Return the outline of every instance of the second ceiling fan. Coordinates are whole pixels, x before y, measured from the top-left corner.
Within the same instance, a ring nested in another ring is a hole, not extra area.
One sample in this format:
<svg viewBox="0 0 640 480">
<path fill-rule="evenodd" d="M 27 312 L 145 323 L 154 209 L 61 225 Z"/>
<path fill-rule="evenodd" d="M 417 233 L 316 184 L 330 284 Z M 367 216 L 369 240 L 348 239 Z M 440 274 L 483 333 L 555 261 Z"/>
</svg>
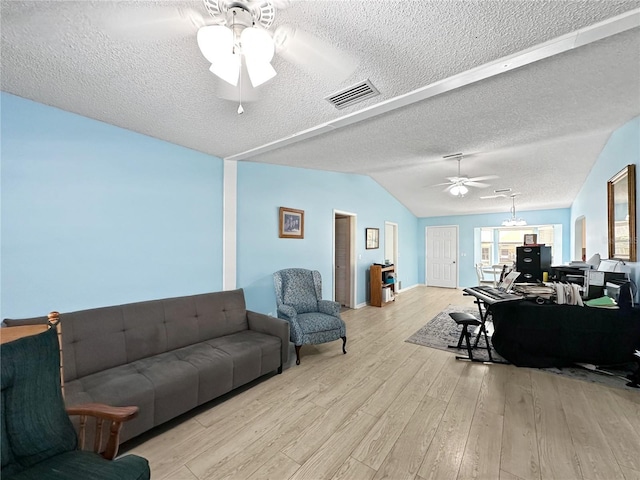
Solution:
<svg viewBox="0 0 640 480">
<path fill-rule="evenodd" d="M 461 197 L 465 195 L 469 192 L 469 187 L 480 188 L 485 188 L 490 186 L 489 184 L 480 182 L 500 178 L 495 175 L 489 175 L 474 177 L 467 177 L 462 175 L 461 172 L 460 162 L 464 155 L 459 153 L 448 155 L 443 157 L 443 159 L 456 159 L 458 164 L 457 171 L 457 176 L 453 177 L 446 177 L 449 182 L 440 183 L 433 186 L 438 186 L 447 185 L 447 187 L 443 190 L 455 196 Z"/>
</svg>

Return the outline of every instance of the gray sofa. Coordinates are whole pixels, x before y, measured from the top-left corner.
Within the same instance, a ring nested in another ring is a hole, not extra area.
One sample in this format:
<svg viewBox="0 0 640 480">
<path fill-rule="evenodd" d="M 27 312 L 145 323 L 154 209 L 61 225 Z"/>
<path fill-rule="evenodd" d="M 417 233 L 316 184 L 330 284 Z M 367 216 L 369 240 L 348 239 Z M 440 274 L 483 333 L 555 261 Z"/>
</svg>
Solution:
<svg viewBox="0 0 640 480">
<path fill-rule="evenodd" d="M 246 310 L 243 290 L 238 290 L 141 302 L 61 314 L 65 403 L 69 406 L 90 402 L 99 402 L 117 406 L 136 405 L 140 410 L 138 417 L 127 423 L 121 435 L 122 442 L 272 371 L 281 373 L 289 354 L 289 325 L 286 321 Z M 31 319 L 15 320 L 4 319 L 7 326 L 47 321 L 45 317 Z"/>
</svg>

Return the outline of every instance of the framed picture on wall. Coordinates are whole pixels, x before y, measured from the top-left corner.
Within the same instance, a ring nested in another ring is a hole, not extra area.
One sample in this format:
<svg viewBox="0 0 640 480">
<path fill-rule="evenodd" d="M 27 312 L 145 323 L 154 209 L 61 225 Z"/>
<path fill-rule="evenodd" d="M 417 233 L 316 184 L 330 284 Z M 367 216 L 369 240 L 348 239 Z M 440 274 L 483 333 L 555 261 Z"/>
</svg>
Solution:
<svg viewBox="0 0 640 480">
<path fill-rule="evenodd" d="M 537 243 L 537 234 L 525 234 L 524 237 L 524 245 L 536 245 Z"/>
<path fill-rule="evenodd" d="M 366 244 L 366 249 L 375 249 L 379 248 L 379 228 L 365 228 Z"/>
<path fill-rule="evenodd" d="M 279 207 L 279 238 L 289 238 L 304 239 L 304 211 L 285 207 Z"/>
</svg>

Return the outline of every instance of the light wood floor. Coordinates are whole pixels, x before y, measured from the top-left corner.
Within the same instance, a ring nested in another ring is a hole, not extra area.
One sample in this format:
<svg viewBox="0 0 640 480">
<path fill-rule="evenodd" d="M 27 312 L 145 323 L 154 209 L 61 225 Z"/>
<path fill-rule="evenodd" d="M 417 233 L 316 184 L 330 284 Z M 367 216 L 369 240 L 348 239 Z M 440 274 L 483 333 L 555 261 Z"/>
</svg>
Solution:
<svg viewBox="0 0 640 480">
<path fill-rule="evenodd" d="M 569 379 L 536 370 L 503 365 L 487 365 L 456 361 L 453 354 L 403 342 L 448 304 L 464 305 L 472 302 L 458 290 L 418 287 L 402 293 L 395 303 L 382 308 L 368 307 L 343 313 L 348 335 L 347 355 L 341 355 L 341 342 L 302 347 L 302 363 L 231 396 L 205 406 L 125 446 L 125 451 L 142 455 L 150 461 L 153 479 L 189 480 L 202 479 L 389 479 L 439 480 L 477 478 L 506 480 L 529 479 L 640 479 L 640 393 L 610 388 Z"/>
</svg>

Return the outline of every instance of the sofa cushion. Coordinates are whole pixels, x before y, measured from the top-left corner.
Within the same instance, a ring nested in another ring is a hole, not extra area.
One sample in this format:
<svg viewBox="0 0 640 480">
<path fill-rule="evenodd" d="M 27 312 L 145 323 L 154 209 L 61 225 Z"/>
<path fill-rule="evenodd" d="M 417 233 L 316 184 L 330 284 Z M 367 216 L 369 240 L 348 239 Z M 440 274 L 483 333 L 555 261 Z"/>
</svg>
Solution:
<svg viewBox="0 0 640 480">
<path fill-rule="evenodd" d="M 206 343 L 199 343 L 174 351 L 177 358 L 192 365 L 198 371 L 198 404 L 201 404 L 226 393 L 232 390 L 233 386 L 233 362 L 230 356 L 226 352 L 216 349 L 212 346 Z"/>
<path fill-rule="evenodd" d="M 64 379 L 68 381 L 113 367 L 127 363 L 127 356 L 125 338 L 125 327 L 121 306 L 114 306 L 67 313 L 61 316 L 61 321 L 64 363 Z"/>
<path fill-rule="evenodd" d="M 126 361 L 129 363 L 139 359 L 166 352 L 168 348 L 164 305 L 162 300 L 155 300 L 122 305 L 119 307 L 122 312 Z M 86 319 L 93 323 L 91 318 Z"/>
<path fill-rule="evenodd" d="M 198 388 L 199 378 L 197 369 L 189 363 L 179 359 L 174 351 L 139 360 L 131 364 L 148 381 L 153 385 L 154 405 L 154 424 L 158 425 L 174 417 L 183 412 L 190 410 L 198 405 Z"/>
<path fill-rule="evenodd" d="M 279 338 L 248 330 L 234 334 L 209 340 L 205 343 L 226 353 L 233 362 L 233 388 L 246 384 L 261 375 L 277 369 L 280 365 L 280 346 L 281 342 Z"/>
<path fill-rule="evenodd" d="M 125 406 L 134 405 L 139 407 L 139 413 L 137 417 L 129 421 L 124 425 L 121 436 L 121 441 L 131 438 L 155 426 L 154 419 L 155 414 L 154 409 L 155 395 L 153 383 L 132 365 L 128 364 L 92 374 L 65 384 L 65 403 L 70 406 L 82 403 L 96 402 L 116 406 Z M 77 418 L 72 419 L 77 423 Z"/>
<path fill-rule="evenodd" d="M 218 292 L 163 300 L 167 338 L 167 350 L 173 350 L 209 339 L 234 333 L 248 329 L 248 324 L 246 316 L 246 309 L 243 290 L 239 289 L 232 291 Z"/>
</svg>

